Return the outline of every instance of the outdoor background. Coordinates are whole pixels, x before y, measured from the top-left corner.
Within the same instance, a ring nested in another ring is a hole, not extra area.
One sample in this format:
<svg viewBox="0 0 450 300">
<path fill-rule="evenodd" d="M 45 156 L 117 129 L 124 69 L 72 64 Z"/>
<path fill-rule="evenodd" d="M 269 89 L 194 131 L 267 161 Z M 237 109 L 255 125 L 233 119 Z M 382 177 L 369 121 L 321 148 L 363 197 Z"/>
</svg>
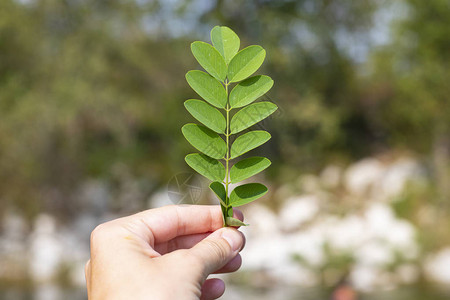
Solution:
<svg viewBox="0 0 450 300">
<path fill-rule="evenodd" d="M 189 50 L 192 40 L 209 41 L 209 31 L 216 25 L 230 26 L 241 38 L 241 48 L 256 43 L 267 49 L 266 61 L 257 73 L 270 75 L 276 83 L 266 97 L 281 108 L 261 126 L 272 134 L 272 140 L 253 153 L 269 157 L 274 164 L 255 180 L 269 185 L 269 195 L 243 209 L 248 223 L 242 270 L 225 278 L 230 286 L 222 299 L 329 299 L 332 293 L 344 295 L 340 300 L 369 299 L 450 299 L 450 2 L 446 0 L 315 0 L 285 1 L 134 0 L 122 1 L 54 0 L 0 0 L 0 299 L 85 299 L 83 266 L 88 257 L 90 231 L 99 223 L 141 210 L 180 201 L 205 203 L 214 199 L 184 162 L 184 156 L 193 151 L 181 134 L 180 126 L 193 120 L 184 108 L 183 101 L 197 97 L 183 78 L 188 70 L 200 68 Z"/>
</svg>

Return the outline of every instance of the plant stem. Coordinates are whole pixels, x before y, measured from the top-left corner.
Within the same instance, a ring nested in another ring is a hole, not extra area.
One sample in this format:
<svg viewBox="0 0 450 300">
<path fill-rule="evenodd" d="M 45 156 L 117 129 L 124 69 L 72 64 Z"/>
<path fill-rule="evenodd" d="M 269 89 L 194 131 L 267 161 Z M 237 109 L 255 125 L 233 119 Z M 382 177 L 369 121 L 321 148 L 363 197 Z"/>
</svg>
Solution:
<svg viewBox="0 0 450 300">
<path fill-rule="evenodd" d="M 225 87 L 227 96 L 226 113 L 226 144 L 227 150 L 226 157 L 225 162 L 226 160 L 226 176 L 225 185 L 226 197 L 225 201 L 226 207 L 224 213 L 224 227 L 228 226 L 227 225 L 226 220 L 227 214 L 228 216 L 229 200 L 229 192 L 228 194 L 229 188 L 229 162 L 230 158 L 229 139 L 230 134 L 229 129 L 230 131 L 229 124 L 229 111 L 230 111 L 228 95 L 228 86 L 229 84 L 227 80 L 225 80 Z"/>
</svg>

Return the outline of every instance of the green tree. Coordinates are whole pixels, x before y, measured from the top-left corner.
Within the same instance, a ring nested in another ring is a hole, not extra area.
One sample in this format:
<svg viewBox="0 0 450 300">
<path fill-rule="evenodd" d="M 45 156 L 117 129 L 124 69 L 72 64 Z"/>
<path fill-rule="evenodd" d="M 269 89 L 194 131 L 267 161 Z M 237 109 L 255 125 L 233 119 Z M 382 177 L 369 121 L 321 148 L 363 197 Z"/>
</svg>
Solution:
<svg viewBox="0 0 450 300">
<path fill-rule="evenodd" d="M 450 179 L 449 169 L 450 165 L 450 86 L 448 82 L 450 75 L 450 11 L 448 1 L 442 0 L 421 1 L 417 0 L 404 0 L 402 4 L 407 14 L 396 23 L 392 42 L 378 52 L 372 60 L 374 73 L 372 87 L 375 93 L 372 97 L 378 110 L 377 115 L 381 117 L 379 124 L 390 135 L 390 145 L 405 147 L 426 155 L 431 154 L 434 162 L 434 175 L 440 191 L 441 200 L 448 199 L 450 195 L 449 183 Z"/>
</svg>

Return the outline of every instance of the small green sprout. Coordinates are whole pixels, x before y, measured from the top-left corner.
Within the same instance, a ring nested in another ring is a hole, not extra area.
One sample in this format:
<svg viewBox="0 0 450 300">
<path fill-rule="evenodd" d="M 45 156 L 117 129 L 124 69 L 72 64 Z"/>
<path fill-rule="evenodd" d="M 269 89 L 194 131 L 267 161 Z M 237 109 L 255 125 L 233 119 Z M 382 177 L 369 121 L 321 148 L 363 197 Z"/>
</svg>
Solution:
<svg viewBox="0 0 450 300">
<path fill-rule="evenodd" d="M 250 76 L 256 72 L 264 61 L 266 52 L 261 46 L 253 45 L 240 50 L 240 39 L 229 27 L 217 26 L 212 29 L 211 34 L 212 45 L 201 41 L 191 43 L 191 50 L 198 63 L 207 71 L 191 70 L 186 75 L 186 79 L 191 88 L 205 101 L 194 99 L 187 100 L 184 104 L 189 113 L 203 125 L 190 123 L 182 126 L 182 132 L 187 141 L 201 153 L 188 154 L 185 159 L 188 165 L 200 174 L 212 181 L 209 187 L 218 197 L 222 211 L 224 226 L 241 226 L 246 224 L 237 219 L 233 218 L 233 207 L 241 206 L 262 197 L 268 191 L 267 187 L 259 183 L 248 183 L 238 186 L 229 194 L 229 186 L 240 182 L 264 170 L 271 164 L 270 160 L 264 157 L 249 157 L 236 162 L 231 167 L 231 161 L 268 141 L 272 137 L 267 131 L 257 130 L 242 132 L 269 116 L 277 109 L 276 105 L 268 101 L 253 102 L 270 90 L 273 85 L 273 80 L 269 77 L 264 75 Z M 231 145 L 231 136 L 240 134 Z M 225 115 L 217 109 L 225 110 Z M 230 84 L 235 84 L 231 90 Z M 241 108 L 236 112 L 232 111 Z"/>
</svg>

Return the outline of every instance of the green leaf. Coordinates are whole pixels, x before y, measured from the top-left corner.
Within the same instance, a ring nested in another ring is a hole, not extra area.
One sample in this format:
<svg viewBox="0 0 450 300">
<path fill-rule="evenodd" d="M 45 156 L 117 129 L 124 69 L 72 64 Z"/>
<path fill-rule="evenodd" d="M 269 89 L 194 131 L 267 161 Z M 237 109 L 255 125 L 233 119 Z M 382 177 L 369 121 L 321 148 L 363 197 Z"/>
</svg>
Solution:
<svg viewBox="0 0 450 300">
<path fill-rule="evenodd" d="M 227 225 L 226 221 L 226 217 L 233 217 L 233 210 L 232 206 L 227 206 L 226 203 L 226 191 L 224 186 L 222 182 L 219 182 L 215 181 L 217 182 L 212 182 L 209 187 L 216 195 L 219 199 L 221 208 L 224 225 L 225 226 Z"/>
<path fill-rule="evenodd" d="M 237 183 L 250 177 L 257 174 L 265 169 L 270 166 L 271 163 L 269 159 L 262 157 L 251 157 L 242 160 L 233 165 L 230 171 L 230 175 L 231 183 Z"/>
<path fill-rule="evenodd" d="M 209 157 L 203 154 L 194 153 L 186 156 L 185 160 L 188 165 L 197 172 L 207 178 L 214 181 L 223 181 L 225 177 L 225 169 L 222 163 L 215 159 Z"/>
<path fill-rule="evenodd" d="M 232 118 L 230 124 L 231 134 L 235 134 L 240 132 L 264 119 L 273 113 L 277 108 L 275 104 L 271 102 L 259 102 L 247 106 L 242 109 L 235 114 Z"/>
<path fill-rule="evenodd" d="M 226 206 L 221 205 L 222 212 L 224 220 L 224 225 L 228 226 L 226 219 L 227 218 L 231 217 L 232 219 L 233 215 L 233 207 L 231 206 L 226 207 Z"/>
<path fill-rule="evenodd" d="M 226 206 L 226 193 L 225 188 L 222 182 L 221 182 L 215 181 L 210 184 L 209 187 L 216 195 L 219 199 L 220 201 L 222 206 Z M 222 177 L 221 181 L 224 179 Z"/>
<path fill-rule="evenodd" d="M 191 99 L 184 102 L 185 107 L 190 113 L 196 119 L 210 129 L 218 133 L 224 134 L 226 127 L 226 121 L 224 117 L 221 112 L 209 105 L 203 101 L 194 99 Z"/>
<path fill-rule="evenodd" d="M 254 45 L 243 49 L 236 54 L 229 64 L 227 77 L 230 82 L 237 82 L 245 79 L 254 73 L 262 64 L 265 58 L 265 50 L 260 46 Z"/>
<path fill-rule="evenodd" d="M 211 45 L 207 43 L 199 41 L 191 43 L 191 50 L 194 56 L 202 67 L 215 78 L 222 82 L 225 80 L 227 73 L 227 66 L 224 59 L 220 53 Z"/>
<path fill-rule="evenodd" d="M 189 71 L 186 75 L 186 80 L 193 90 L 209 103 L 214 106 L 221 108 L 225 108 L 227 101 L 227 94 L 225 89 L 223 85 L 212 76 L 204 72 L 198 70 Z"/>
<path fill-rule="evenodd" d="M 267 142 L 271 137 L 269 133 L 265 131 L 258 130 L 256 131 L 251 131 L 240 136 L 235 140 L 231 147 L 230 152 L 230 158 L 233 159 Z"/>
<path fill-rule="evenodd" d="M 249 104 L 258 98 L 263 95 L 272 88 L 273 84 L 273 80 L 269 77 L 264 75 L 257 76 L 251 77 L 241 82 L 234 87 L 230 94 L 229 100 L 231 108 L 237 108 L 245 106 Z"/>
<path fill-rule="evenodd" d="M 203 153 L 211 157 L 216 159 L 220 159 L 224 158 L 227 148 L 225 141 L 216 133 L 206 127 L 195 124 L 190 123 L 183 126 L 182 128 L 182 132 L 188 142 L 198 150 Z"/>
<path fill-rule="evenodd" d="M 238 51 L 240 46 L 240 40 L 234 31 L 227 27 L 223 26 L 215 26 L 211 31 L 211 40 L 214 46 L 219 52 L 225 60 L 226 64 L 228 64 Z"/>
<path fill-rule="evenodd" d="M 247 226 L 249 225 L 244 223 L 238 219 L 231 217 L 227 217 L 226 220 L 226 224 L 229 226 L 236 227 L 243 226 Z"/>
<path fill-rule="evenodd" d="M 240 206 L 251 202 L 261 197 L 267 193 L 268 189 L 263 184 L 257 183 L 248 183 L 250 184 L 245 184 L 237 187 L 231 192 L 230 197 L 230 204 L 234 207 Z"/>
</svg>

